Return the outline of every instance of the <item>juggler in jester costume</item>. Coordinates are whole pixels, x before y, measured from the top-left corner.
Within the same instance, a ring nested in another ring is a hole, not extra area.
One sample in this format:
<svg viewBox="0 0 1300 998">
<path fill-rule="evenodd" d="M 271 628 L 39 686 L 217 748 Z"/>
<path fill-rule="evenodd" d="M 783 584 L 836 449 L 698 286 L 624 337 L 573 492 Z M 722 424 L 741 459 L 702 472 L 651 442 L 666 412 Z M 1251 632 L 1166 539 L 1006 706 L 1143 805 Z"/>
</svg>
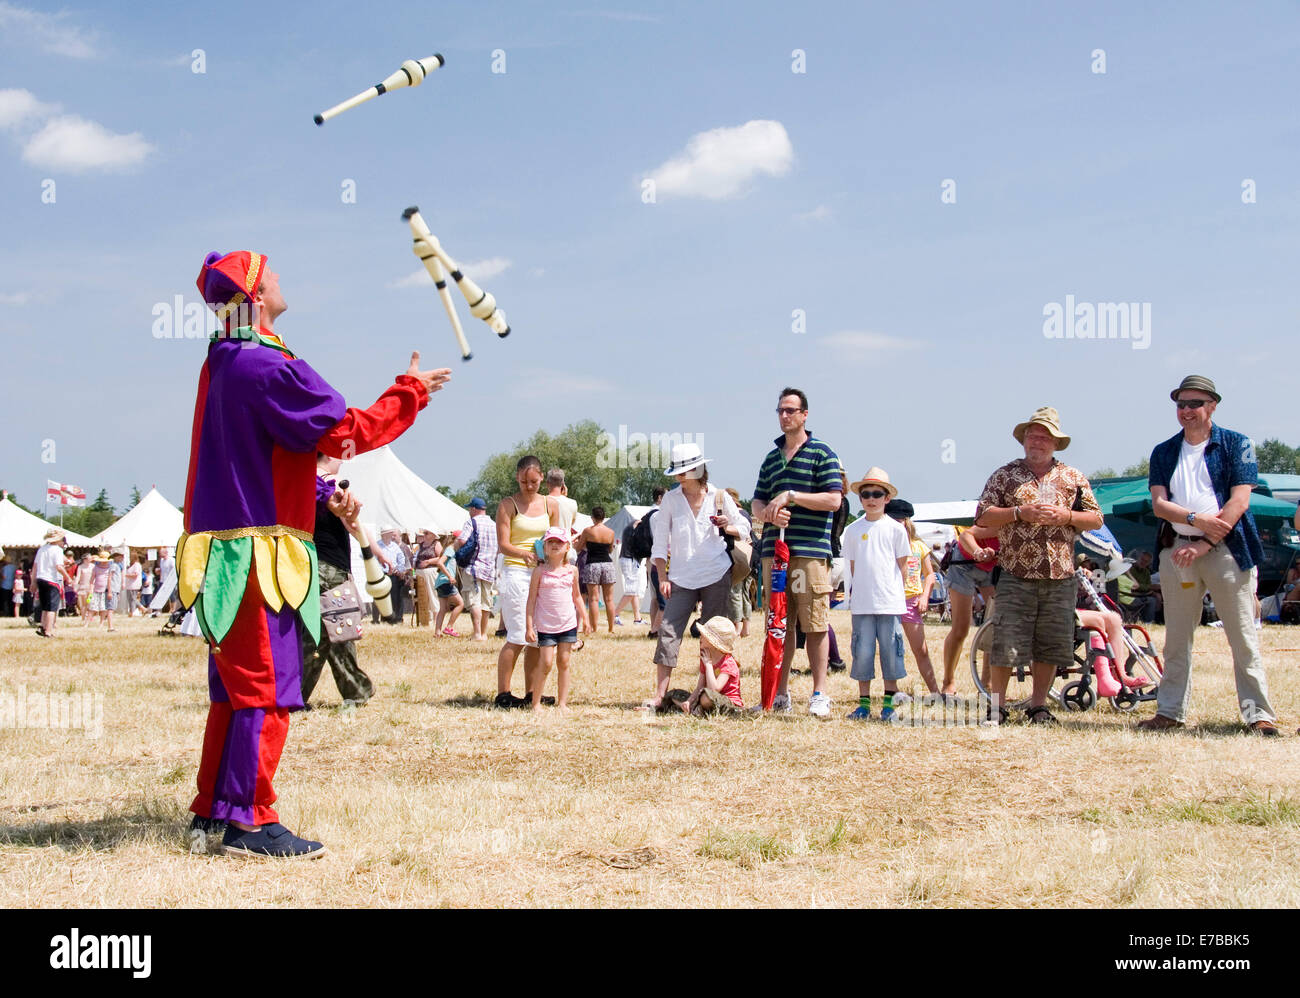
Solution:
<svg viewBox="0 0 1300 998">
<path fill-rule="evenodd" d="M 199 379 L 184 507 L 185 531 L 177 548 L 178 588 L 183 604 L 193 606 L 209 648 L 210 707 L 193 805 L 192 847 L 207 846 L 207 834 L 227 825 L 222 842 L 224 852 L 256 857 L 303 858 L 321 855 L 322 844 L 298 838 L 278 823 L 272 783 L 285 742 L 290 712 L 302 708 L 300 626 L 319 636 L 320 604 L 313 532 L 317 452 L 348 458 L 387 444 L 411 426 L 430 395 L 446 382 L 449 370 L 419 371 L 416 353 L 409 368 L 368 410 L 353 409 L 273 332 L 274 321 L 286 308 L 277 279 L 260 253 L 208 254 L 196 284 L 223 325 L 212 337 Z"/>
</svg>

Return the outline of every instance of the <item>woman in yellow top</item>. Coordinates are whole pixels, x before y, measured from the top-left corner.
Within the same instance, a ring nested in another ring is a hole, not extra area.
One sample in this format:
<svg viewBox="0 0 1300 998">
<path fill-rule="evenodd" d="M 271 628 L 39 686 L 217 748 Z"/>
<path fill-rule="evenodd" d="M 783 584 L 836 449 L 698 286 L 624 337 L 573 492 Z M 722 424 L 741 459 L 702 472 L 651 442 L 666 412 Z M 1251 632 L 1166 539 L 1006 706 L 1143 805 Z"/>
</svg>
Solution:
<svg viewBox="0 0 1300 998">
<path fill-rule="evenodd" d="M 529 454 L 517 462 L 516 479 L 520 490 L 500 502 L 496 514 L 497 543 L 505 561 L 498 582 L 498 605 L 501 621 L 506 629 L 506 641 L 498 656 L 498 692 L 494 704 L 503 708 L 532 706 L 533 681 L 539 660 L 539 648 L 526 640 L 526 610 L 532 571 L 538 560 L 533 547 L 551 525 L 559 526 L 559 508 L 554 498 L 538 494 L 543 477 L 540 459 Z M 514 667 L 520 650 L 524 650 L 525 698 L 514 697 L 511 692 Z"/>
<path fill-rule="evenodd" d="M 911 519 L 915 509 L 909 501 L 894 498 L 885 506 L 885 514 L 905 526 L 911 550 L 904 579 L 904 593 L 906 601 L 906 612 L 901 618 L 901 623 L 921 675 L 932 698 L 939 696 L 939 690 L 926 642 L 923 616 L 936 577 L 927 545 L 920 540 Z"/>
</svg>

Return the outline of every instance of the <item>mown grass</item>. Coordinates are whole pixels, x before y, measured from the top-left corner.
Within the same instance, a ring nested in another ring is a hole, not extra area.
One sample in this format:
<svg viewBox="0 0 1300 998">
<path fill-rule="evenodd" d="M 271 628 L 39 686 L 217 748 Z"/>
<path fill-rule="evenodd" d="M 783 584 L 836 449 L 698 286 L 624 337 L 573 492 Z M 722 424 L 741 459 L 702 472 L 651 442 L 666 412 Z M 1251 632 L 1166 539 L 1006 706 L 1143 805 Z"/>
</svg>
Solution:
<svg viewBox="0 0 1300 998">
<path fill-rule="evenodd" d="M 1133 726 L 1151 707 L 1124 716 L 1104 704 L 1048 730 L 1016 723 L 997 731 L 949 723 L 894 727 L 845 721 L 857 693 L 848 676 L 832 676 L 833 720 L 807 717 L 808 676 L 792 678 L 797 710 L 791 717 L 695 719 L 646 715 L 631 708 L 650 692 L 652 643 L 633 627 L 595 636 L 574 659 L 571 713 L 494 710 L 496 648 L 404 629 L 377 628 L 359 646 L 378 695 L 363 709 L 344 708 L 327 672 L 313 700 L 319 709 L 295 716 L 276 783 L 283 822 L 328 844 L 332 854 L 316 863 L 278 866 L 188 855 L 184 839 L 207 703 L 205 658 L 199 641 L 156 637 L 157 624 L 129 620 L 115 636 L 75 629 L 44 642 L 19 623 L 0 624 L 0 693 L 92 693 L 103 697 L 103 737 L 75 730 L 0 728 L 0 904 L 8 906 L 984 906 L 1300 906 L 1300 737 L 1300 662 L 1284 629 L 1267 629 L 1263 639 L 1271 689 L 1286 737 L 1267 741 L 1239 733 L 1227 646 L 1220 631 L 1199 630 L 1191 728 L 1167 735 L 1140 735 Z M 743 693 L 758 694 L 758 627 L 740 646 Z M 688 641 L 674 686 L 692 687 L 694 647 Z M 930 648 L 936 658 L 945 629 L 930 627 Z M 959 692 L 974 692 L 963 667 Z"/>
</svg>

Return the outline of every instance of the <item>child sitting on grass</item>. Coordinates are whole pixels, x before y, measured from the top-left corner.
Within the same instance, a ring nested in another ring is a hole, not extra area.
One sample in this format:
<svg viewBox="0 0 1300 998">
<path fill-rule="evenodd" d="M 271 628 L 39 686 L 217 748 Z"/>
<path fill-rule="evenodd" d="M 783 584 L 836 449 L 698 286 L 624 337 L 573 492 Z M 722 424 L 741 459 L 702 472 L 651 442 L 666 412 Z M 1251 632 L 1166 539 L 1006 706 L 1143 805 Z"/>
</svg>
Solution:
<svg viewBox="0 0 1300 998">
<path fill-rule="evenodd" d="M 526 640 L 539 646 L 539 660 L 534 677 L 529 677 L 529 687 L 533 692 L 533 711 L 540 709 L 544 684 L 553 663 L 557 670 L 557 708 L 566 709 L 569 686 L 568 659 L 577 640 L 579 624 L 584 635 L 588 632 L 586 609 L 581 599 L 576 567 L 567 563 L 568 534 L 562 527 L 550 527 L 542 537 L 544 558 L 533 571 L 526 608 Z"/>
<path fill-rule="evenodd" d="M 695 690 L 689 694 L 682 690 L 672 690 L 664 697 L 662 711 L 676 707 L 693 716 L 700 717 L 715 713 L 728 714 L 743 711 L 744 705 L 740 690 L 740 669 L 733 653 L 737 637 L 735 625 L 726 617 L 716 616 L 699 626 L 700 640 L 700 676 Z"/>
</svg>

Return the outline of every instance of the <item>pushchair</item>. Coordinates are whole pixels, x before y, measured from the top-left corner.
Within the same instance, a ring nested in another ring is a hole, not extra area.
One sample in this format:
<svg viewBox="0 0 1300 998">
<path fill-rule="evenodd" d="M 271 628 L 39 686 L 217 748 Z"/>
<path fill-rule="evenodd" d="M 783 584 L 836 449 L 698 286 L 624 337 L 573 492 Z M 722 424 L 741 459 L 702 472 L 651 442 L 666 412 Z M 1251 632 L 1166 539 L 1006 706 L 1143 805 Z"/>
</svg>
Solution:
<svg viewBox="0 0 1300 998">
<path fill-rule="evenodd" d="M 1114 710 L 1131 711 L 1140 703 L 1154 701 L 1162 672 L 1162 663 L 1146 628 L 1134 622 L 1123 626 L 1124 649 L 1112 649 L 1104 632 L 1082 625 L 1076 617 L 1074 663 L 1071 667 L 1059 667 L 1049 697 L 1069 711 L 1085 711 L 1095 704 L 1099 695 L 1109 699 Z M 994 624 L 991 619 L 979 628 L 972 642 L 970 662 L 974 684 L 983 697 L 989 698 L 989 662 L 993 648 Z M 1004 705 L 1010 709 L 1024 709 L 1029 705 L 1032 691 L 1032 672 L 1030 662 L 1021 662 L 1013 668 Z M 1086 596 L 1098 610 L 1116 610 L 1103 602 L 1086 571 L 1079 569 L 1075 575 Z M 1119 666 L 1117 651 L 1124 656 L 1124 666 Z"/>
<path fill-rule="evenodd" d="M 177 636 L 181 634 L 179 628 L 185 617 L 188 611 L 183 607 L 179 606 L 169 614 L 167 619 L 159 630 L 159 636 Z"/>
</svg>

